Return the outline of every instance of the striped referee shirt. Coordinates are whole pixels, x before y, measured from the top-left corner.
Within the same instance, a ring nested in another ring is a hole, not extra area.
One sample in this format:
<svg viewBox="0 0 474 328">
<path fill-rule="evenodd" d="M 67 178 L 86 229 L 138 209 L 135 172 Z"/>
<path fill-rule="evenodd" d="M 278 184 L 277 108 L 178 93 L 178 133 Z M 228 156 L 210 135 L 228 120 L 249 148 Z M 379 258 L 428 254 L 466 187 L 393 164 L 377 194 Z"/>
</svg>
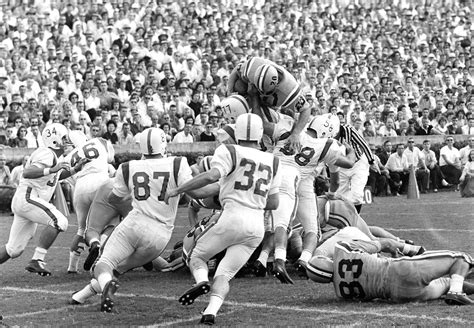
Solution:
<svg viewBox="0 0 474 328">
<path fill-rule="evenodd" d="M 374 156 L 371 151 L 367 142 L 357 131 L 356 129 L 351 126 L 343 123 L 340 127 L 340 132 L 337 140 L 343 143 L 347 143 L 353 148 L 355 153 L 358 160 L 365 154 L 369 162 L 369 164 L 373 164 L 374 160 Z"/>
</svg>

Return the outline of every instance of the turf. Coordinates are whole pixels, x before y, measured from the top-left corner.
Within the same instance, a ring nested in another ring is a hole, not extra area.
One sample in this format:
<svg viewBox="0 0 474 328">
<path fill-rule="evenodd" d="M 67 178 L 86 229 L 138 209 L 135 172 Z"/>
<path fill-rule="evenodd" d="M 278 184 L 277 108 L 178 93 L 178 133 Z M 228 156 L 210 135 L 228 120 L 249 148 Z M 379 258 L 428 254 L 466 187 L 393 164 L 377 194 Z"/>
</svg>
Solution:
<svg viewBox="0 0 474 328">
<path fill-rule="evenodd" d="M 71 306 L 67 304 L 71 293 L 87 284 L 90 278 L 88 272 L 70 276 L 66 273 L 69 250 L 68 246 L 75 229 L 75 218 L 71 216 L 69 232 L 62 233 L 47 256 L 48 267 L 54 274 L 50 277 L 42 277 L 26 272 L 24 268 L 32 255 L 37 236 L 30 243 L 24 254 L 19 258 L 0 265 L 0 313 L 3 317 L 0 326 L 84 326 L 119 325 L 123 326 L 140 325 L 180 326 L 197 324 L 208 297 L 204 296 L 188 307 L 181 306 L 176 299 L 193 283 L 188 272 L 169 273 L 147 272 L 140 268 L 121 277 L 114 312 L 109 314 L 99 312 L 99 296 L 82 306 Z M 246 326 L 407 326 L 474 326 L 472 307 L 449 307 L 441 299 L 427 303 L 393 304 L 384 302 L 351 303 L 339 301 L 335 296 L 332 285 L 322 285 L 298 278 L 293 270 L 289 270 L 295 281 L 295 286 L 282 285 L 273 277 L 260 278 L 250 277 L 236 279 L 231 282 L 231 292 L 216 320 L 217 325 Z M 376 198 L 374 204 L 363 206 L 362 215 L 370 224 L 382 226 L 397 235 L 423 245 L 428 249 L 451 249 L 474 253 L 474 203 L 473 199 L 461 199 L 458 193 L 445 192 L 424 195 L 418 200 L 408 200 L 403 197 Z M 180 208 L 172 241 L 168 248 L 185 233 L 187 227 L 186 208 Z M 6 243 L 13 216 L 3 215 L 0 219 L 0 244 Z"/>
</svg>

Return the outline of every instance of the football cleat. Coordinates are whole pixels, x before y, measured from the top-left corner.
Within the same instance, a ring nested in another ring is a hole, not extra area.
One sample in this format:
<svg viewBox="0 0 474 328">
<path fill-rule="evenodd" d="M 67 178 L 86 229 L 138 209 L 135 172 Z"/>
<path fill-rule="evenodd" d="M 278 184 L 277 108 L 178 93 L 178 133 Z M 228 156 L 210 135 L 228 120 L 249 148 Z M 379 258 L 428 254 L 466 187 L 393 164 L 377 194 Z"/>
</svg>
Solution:
<svg viewBox="0 0 474 328">
<path fill-rule="evenodd" d="M 25 268 L 26 270 L 30 272 L 35 273 L 41 276 L 50 276 L 51 274 L 51 272 L 50 271 L 46 269 L 46 264 L 44 261 L 37 259 L 32 259 L 29 263 Z"/>
<path fill-rule="evenodd" d="M 201 324 L 210 325 L 214 325 L 215 321 L 215 315 L 211 314 L 203 314 L 200 321 Z"/>
<path fill-rule="evenodd" d="M 307 265 L 304 261 L 300 260 L 298 260 L 294 265 L 294 266 L 300 277 L 308 279 L 308 276 L 306 271 Z"/>
<path fill-rule="evenodd" d="M 253 270 L 254 274 L 258 277 L 265 277 L 267 273 L 267 269 L 266 268 L 261 262 L 257 260 L 254 264 L 253 266 Z"/>
<path fill-rule="evenodd" d="M 81 305 L 84 304 L 74 299 L 74 295 L 80 291 L 78 290 L 72 293 L 71 297 L 68 302 L 68 304 L 73 305 Z"/>
<path fill-rule="evenodd" d="M 286 268 L 285 261 L 281 259 L 276 259 L 274 262 L 273 273 L 275 277 L 281 281 L 281 283 L 286 284 L 294 284 L 293 280 L 291 279 L 286 270 Z"/>
<path fill-rule="evenodd" d="M 153 264 L 154 263 L 150 261 L 150 262 L 147 263 L 142 266 L 146 271 L 153 271 L 154 267 Z"/>
<path fill-rule="evenodd" d="M 83 265 L 84 270 L 89 271 L 92 267 L 94 263 L 99 255 L 100 249 L 100 244 L 97 242 L 93 242 L 89 250 L 89 253 Z"/>
<path fill-rule="evenodd" d="M 210 290 L 210 285 L 208 281 L 205 281 L 195 285 L 190 289 L 185 292 L 179 299 L 179 302 L 183 305 L 190 305 L 194 303 L 195 299 L 202 295 L 207 294 Z"/>
<path fill-rule="evenodd" d="M 446 296 L 445 301 L 448 305 L 473 305 L 474 301 L 467 296 L 466 293 L 462 293 L 448 292 Z"/>
<path fill-rule="evenodd" d="M 106 284 L 102 293 L 101 300 L 101 312 L 112 312 L 114 305 L 113 297 L 115 293 L 119 286 L 118 281 L 114 279 L 113 279 Z"/>
</svg>

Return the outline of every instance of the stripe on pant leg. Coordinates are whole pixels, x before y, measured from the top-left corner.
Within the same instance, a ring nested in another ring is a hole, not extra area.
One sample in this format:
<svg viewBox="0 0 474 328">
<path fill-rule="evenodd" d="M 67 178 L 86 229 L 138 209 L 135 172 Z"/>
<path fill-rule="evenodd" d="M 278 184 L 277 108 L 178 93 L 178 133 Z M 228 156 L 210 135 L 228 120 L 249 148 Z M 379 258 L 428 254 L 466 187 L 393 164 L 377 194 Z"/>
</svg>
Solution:
<svg viewBox="0 0 474 328">
<path fill-rule="evenodd" d="M 36 200 L 31 199 L 31 194 L 32 188 L 30 187 L 27 188 L 26 196 L 26 200 L 28 203 L 38 207 L 46 213 L 53 221 L 54 226 L 57 230 L 62 231 L 58 225 L 58 220 L 57 218 L 50 209 L 39 202 L 35 201 Z"/>
</svg>

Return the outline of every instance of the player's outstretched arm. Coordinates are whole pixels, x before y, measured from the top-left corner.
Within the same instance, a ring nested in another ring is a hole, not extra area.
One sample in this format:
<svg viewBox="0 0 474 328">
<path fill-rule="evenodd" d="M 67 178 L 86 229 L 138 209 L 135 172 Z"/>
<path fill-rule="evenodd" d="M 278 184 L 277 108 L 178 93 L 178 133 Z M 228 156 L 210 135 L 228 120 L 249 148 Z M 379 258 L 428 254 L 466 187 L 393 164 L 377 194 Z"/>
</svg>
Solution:
<svg viewBox="0 0 474 328">
<path fill-rule="evenodd" d="M 61 162 L 59 163 L 53 167 L 47 168 L 43 168 L 33 165 L 29 166 L 29 167 L 24 169 L 23 176 L 24 178 L 31 179 L 39 178 L 48 175 L 52 173 L 55 173 L 62 169 L 66 170 L 70 170 L 70 165 L 65 162 Z"/>
<path fill-rule="evenodd" d="M 177 196 L 182 193 L 188 193 L 192 198 L 191 191 L 201 188 L 210 184 L 216 182 L 221 178 L 221 174 L 219 170 L 215 168 L 213 168 L 206 172 L 202 173 L 175 189 L 169 189 L 166 193 L 165 197 L 165 201 L 167 204 L 169 198 Z"/>
<path fill-rule="evenodd" d="M 279 198 L 278 193 L 275 193 L 268 196 L 266 205 L 264 209 L 267 210 L 275 210 L 278 208 L 279 204 Z"/>
<path fill-rule="evenodd" d="M 186 192 L 186 196 L 187 195 L 193 198 L 201 199 L 211 197 L 219 194 L 219 188 L 220 190 L 219 183 L 217 182 L 205 186 L 198 189 Z"/>
</svg>

